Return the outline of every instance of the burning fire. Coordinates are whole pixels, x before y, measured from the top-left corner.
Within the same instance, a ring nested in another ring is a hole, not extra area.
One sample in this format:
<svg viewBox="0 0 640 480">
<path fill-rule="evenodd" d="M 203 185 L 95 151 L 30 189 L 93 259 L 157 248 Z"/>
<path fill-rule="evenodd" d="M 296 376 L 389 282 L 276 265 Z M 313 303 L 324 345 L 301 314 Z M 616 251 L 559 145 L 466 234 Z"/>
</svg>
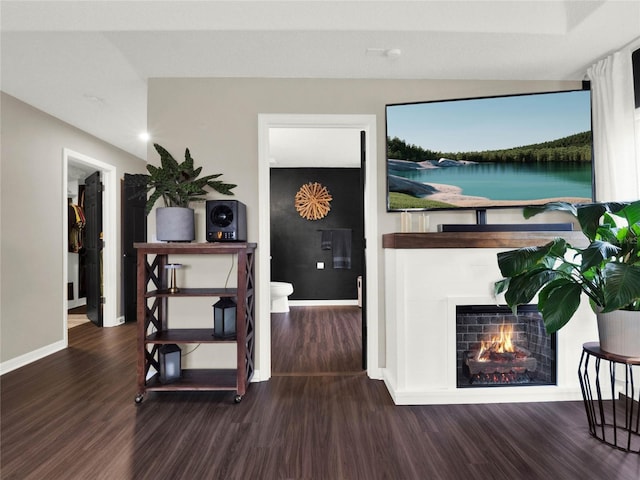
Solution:
<svg viewBox="0 0 640 480">
<path fill-rule="evenodd" d="M 516 350 L 512 342 L 513 329 L 512 325 L 503 325 L 500 326 L 499 335 L 494 336 L 488 341 L 481 341 L 481 347 L 476 357 L 476 361 L 489 361 L 492 354 L 499 353 L 499 354 L 516 352 Z"/>
</svg>

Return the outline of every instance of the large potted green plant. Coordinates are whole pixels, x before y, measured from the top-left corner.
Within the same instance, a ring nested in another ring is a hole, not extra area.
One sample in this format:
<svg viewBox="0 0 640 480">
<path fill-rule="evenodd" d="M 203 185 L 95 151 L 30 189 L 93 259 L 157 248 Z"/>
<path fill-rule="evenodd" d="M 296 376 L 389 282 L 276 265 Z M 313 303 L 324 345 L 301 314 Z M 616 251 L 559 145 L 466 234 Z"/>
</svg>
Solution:
<svg viewBox="0 0 640 480">
<path fill-rule="evenodd" d="M 163 200 L 164 206 L 156 209 L 156 235 L 158 240 L 167 241 L 191 241 L 195 239 L 194 212 L 190 205 L 194 202 L 200 202 L 205 200 L 204 196 L 209 188 L 225 195 L 233 195 L 232 189 L 237 186 L 217 180 L 222 174 L 215 174 L 200 177 L 202 167 L 194 168 L 194 161 L 190 154 L 189 149 L 185 149 L 185 160 L 179 164 L 168 151 L 157 143 L 153 144 L 161 159 L 161 165 L 157 167 L 153 165 L 147 165 L 148 174 L 142 177 L 146 188 L 144 196 L 151 192 L 148 198 L 145 211 L 148 215 L 159 198 Z"/>
<path fill-rule="evenodd" d="M 583 294 L 587 297 L 597 317 L 601 348 L 608 352 L 628 356 L 640 356 L 640 201 L 583 204 L 577 205 L 563 202 L 554 202 L 544 205 L 524 208 L 525 219 L 549 210 L 568 212 L 576 218 L 590 244 L 585 248 L 577 248 L 560 237 L 543 246 L 522 248 L 498 254 L 498 265 L 504 278 L 495 284 L 495 294 L 504 293 L 507 304 L 514 310 L 519 305 L 529 303 L 538 293 L 538 309 L 541 313 L 548 333 L 554 333 L 568 323 L 578 308 Z"/>
</svg>

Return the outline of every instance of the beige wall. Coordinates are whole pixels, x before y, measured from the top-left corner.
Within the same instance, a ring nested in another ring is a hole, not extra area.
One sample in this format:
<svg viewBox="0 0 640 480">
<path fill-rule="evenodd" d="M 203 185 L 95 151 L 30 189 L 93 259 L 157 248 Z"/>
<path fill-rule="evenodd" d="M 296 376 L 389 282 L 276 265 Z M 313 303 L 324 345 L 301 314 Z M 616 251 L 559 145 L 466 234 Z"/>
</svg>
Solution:
<svg viewBox="0 0 640 480">
<path fill-rule="evenodd" d="M 182 155 L 185 147 L 189 148 L 198 165 L 204 165 L 204 173 L 223 173 L 223 180 L 237 184 L 236 197 L 248 205 L 249 241 L 258 242 L 259 255 L 269 254 L 261 251 L 258 233 L 258 181 L 258 114 L 372 114 L 377 116 L 377 188 L 378 198 L 376 210 L 365 214 L 377 216 L 379 231 L 378 239 L 368 239 L 368 246 L 381 250 L 381 234 L 399 230 L 399 215 L 387 213 L 385 203 L 385 104 L 429 100 L 580 88 L 580 82 L 447 81 L 421 80 L 274 79 L 240 78 L 204 79 L 153 79 L 149 80 L 148 111 L 148 127 L 154 141 L 162 145 L 175 155 Z M 431 214 L 431 226 L 441 223 L 472 223 L 475 217 L 472 212 Z M 487 214 L 490 222 L 522 220 L 518 210 Z M 384 302 L 381 302 L 379 315 L 380 363 L 384 365 Z M 150 163 L 158 163 L 157 154 L 150 145 L 148 157 Z M 383 279 L 379 278 L 377 287 L 379 298 L 384 299 Z M 197 239 L 204 240 L 204 225 L 198 225 Z M 380 264 L 381 278 L 385 272 Z"/>
<path fill-rule="evenodd" d="M 154 140 L 179 157 L 187 146 L 206 173 L 223 173 L 226 181 L 237 183 L 236 197 L 246 203 L 250 211 L 258 211 L 257 120 L 259 113 L 318 114 L 373 114 L 377 116 L 377 151 L 378 200 L 376 212 L 366 212 L 378 216 L 379 237 L 368 244 L 380 248 L 380 234 L 399 230 L 398 215 L 385 212 L 384 104 L 426 100 L 579 88 L 579 82 L 523 82 L 477 81 L 288 79 L 224 79 L 150 79 L 149 84 L 149 128 Z M 3 93 L 1 99 L 0 236 L 0 362 L 5 363 L 61 342 L 64 337 L 62 313 L 63 300 L 62 209 L 62 149 L 67 148 L 116 167 L 118 179 L 125 173 L 143 173 L 145 162 Z M 471 213 L 431 214 L 431 224 L 472 221 Z M 257 242 L 258 217 L 249 214 L 249 239 Z M 520 220 L 519 212 L 489 213 L 489 221 L 501 221 L 506 215 Z M 379 311 L 381 351 L 384 344 L 384 304 Z M 204 238 L 203 222 L 199 222 L 198 241 Z M 149 160 L 155 163 L 157 155 L 150 145 Z M 377 289 L 383 299 L 383 281 L 379 278 Z M 117 212 L 120 208 L 120 194 L 118 185 Z M 120 261 L 116 276 L 120 279 Z M 116 258 L 121 258 L 119 246 Z"/>
<path fill-rule="evenodd" d="M 63 149 L 67 148 L 115 167 L 117 180 L 117 213 L 119 218 L 120 206 L 120 180 L 124 173 L 140 173 L 145 171 L 145 162 L 12 97 L 2 93 L 1 100 L 0 226 L 1 230 L 0 259 L 1 264 L 0 287 L 0 360 L 5 367 L 8 361 L 40 351 L 46 353 L 48 348 L 61 343 L 64 338 L 63 306 L 66 281 L 63 277 L 63 232 L 68 228 L 63 224 L 62 205 L 66 198 L 63 191 Z M 120 261 L 117 266 L 117 291 L 120 298 Z M 122 314 L 118 297 L 118 315 Z M 121 258 L 119 244 L 116 258 Z M 120 239 L 119 222 L 116 238 Z"/>
</svg>

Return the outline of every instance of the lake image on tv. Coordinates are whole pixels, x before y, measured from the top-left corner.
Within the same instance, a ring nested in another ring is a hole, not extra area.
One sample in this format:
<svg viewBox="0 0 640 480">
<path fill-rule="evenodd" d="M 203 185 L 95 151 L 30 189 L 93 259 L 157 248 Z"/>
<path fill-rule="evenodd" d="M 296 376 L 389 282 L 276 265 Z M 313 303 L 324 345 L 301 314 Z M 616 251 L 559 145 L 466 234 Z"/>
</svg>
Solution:
<svg viewBox="0 0 640 480">
<path fill-rule="evenodd" d="M 590 92 L 586 90 L 565 91 L 434 101 L 409 104 L 386 105 L 387 138 L 387 202 L 388 210 L 513 207 L 558 201 L 585 203 L 593 200 L 592 142 Z"/>
<path fill-rule="evenodd" d="M 545 163 L 543 164 L 476 164 L 457 167 L 437 168 L 399 172 L 389 169 L 391 173 L 420 183 L 444 185 L 458 187 L 460 195 L 486 198 L 490 200 L 536 201 L 542 198 L 549 199 L 565 197 L 575 197 L 590 200 L 592 195 L 591 173 L 591 164 L 566 163 Z"/>
</svg>

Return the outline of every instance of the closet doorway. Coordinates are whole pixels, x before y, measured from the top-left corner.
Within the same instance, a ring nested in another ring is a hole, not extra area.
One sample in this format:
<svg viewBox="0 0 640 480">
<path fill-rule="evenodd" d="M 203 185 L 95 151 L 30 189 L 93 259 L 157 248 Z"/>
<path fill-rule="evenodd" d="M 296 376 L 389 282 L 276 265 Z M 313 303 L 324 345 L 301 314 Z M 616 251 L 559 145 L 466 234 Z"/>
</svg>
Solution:
<svg viewBox="0 0 640 480">
<path fill-rule="evenodd" d="M 115 221 L 116 203 L 116 194 L 115 167 L 80 153 L 67 149 L 63 149 L 63 192 L 64 196 L 63 219 L 66 225 L 71 225 L 75 219 L 69 215 L 75 215 L 75 211 L 69 208 L 70 202 L 77 205 L 81 202 L 79 193 L 87 188 L 76 188 L 80 185 L 93 184 L 93 196 L 98 196 L 102 204 L 101 212 L 97 205 L 97 199 L 91 200 L 84 214 L 91 216 L 92 224 L 91 242 L 82 246 L 91 248 L 90 257 L 86 265 L 87 273 L 94 281 L 81 285 L 80 275 L 75 274 L 76 263 L 79 264 L 79 254 L 70 251 L 69 229 L 64 229 L 63 276 L 64 311 L 62 316 L 66 344 L 69 325 L 69 310 L 77 309 L 75 314 L 81 314 L 86 303 L 82 296 L 89 299 L 87 315 L 89 320 L 99 326 L 113 326 L 123 323 L 116 318 L 116 297 L 117 293 L 116 280 L 116 225 Z M 78 261 L 73 260 L 77 255 Z"/>
<path fill-rule="evenodd" d="M 66 192 L 68 204 L 68 216 L 67 269 L 67 295 L 68 305 L 67 328 L 72 328 L 90 321 L 87 312 L 87 261 L 85 242 L 87 221 L 86 204 L 85 179 L 92 174 L 99 175 L 100 171 L 94 171 L 93 167 L 80 164 L 69 163 L 67 171 L 67 188 Z"/>
</svg>

